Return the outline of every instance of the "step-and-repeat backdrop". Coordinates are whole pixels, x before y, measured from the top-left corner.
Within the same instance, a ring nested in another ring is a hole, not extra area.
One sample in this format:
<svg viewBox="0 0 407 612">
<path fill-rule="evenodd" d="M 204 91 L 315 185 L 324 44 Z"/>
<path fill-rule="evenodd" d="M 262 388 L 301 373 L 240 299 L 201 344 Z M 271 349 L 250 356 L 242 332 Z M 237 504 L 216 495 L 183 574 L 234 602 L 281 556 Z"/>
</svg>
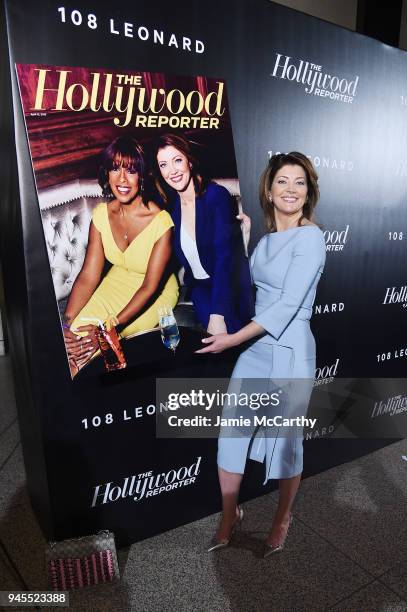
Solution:
<svg viewBox="0 0 407 612">
<path fill-rule="evenodd" d="M 106 347 L 105 356 L 72 355 L 64 312 L 78 313 L 87 304 L 74 295 L 73 285 L 87 262 L 95 289 L 106 272 L 89 253 L 88 235 L 91 217 L 101 220 L 107 195 L 99 168 L 108 160 L 126 159 L 128 174 L 145 178 L 145 196 L 165 206 L 166 197 L 177 196 L 174 183 L 166 192 L 165 167 L 157 163 L 157 137 L 176 134 L 175 153 L 187 145 L 197 185 L 201 176 L 218 182 L 206 189 L 226 196 L 230 210 L 218 214 L 224 270 L 244 287 L 247 269 L 238 222 L 222 239 L 222 216 L 241 206 L 251 219 L 250 253 L 266 230 L 258 199 L 258 178 L 274 152 L 303 151 L 318 171 L 321 197 L 316 214 L 325 236 L 327 261 L 314 306 L 312 325 L 318 348 L 315 386 L 330 408 L 330 419 L 306 435 L 305 476 L 370 451 L 403 434 L 400 418 L 407 407 L 407 391 L 404 383 L 407 355 L 405 327 L 407 288 L 405 269 L 407 236 L 407 119 L 406 54 L 367 38 L 268 2 L 163 2 L 69 3 L 44 0 L 34 3 L 5 0 L 9 66 L 5 48 L 2 88 L 7 95 L 1 118 L 8 139 L 3 142 L 2 256 L 16 389 L 29 489 L 34 507 L 48 537 L 59 539 L 110 528 L 124 545 L 214 512 L 220 507 L 216 467 L 216 438 L 156 438 L 156 378 L 229 377 L 239 351 L 204 358 L 193 353 L 200 346 L 199 309 L 188 295 L 187 277 L 179 293 L 163 288 L 177 318 L 180 342 L 173 331 L 151 331 L 158 319 L 130 329 L 122 343 L 127 368 L 106 372 L 121 357 L 115 344 Z M 142 249 L 131 243 L 132 255 L 112 237 L 104 255 L 126 271 L 146 264 L 147 234 Z M 248 498 L 270 490 L 275 484 L 262 485 L 263 467 L 250 461 L 241 496 Z M 350 438 L 334 435 L 338 426 L 353 410 L 364 418 L 351 419 Z M 245 303 L 248 287 L 237 296 L 243 321 L 251 304 Z"/>
</svg>

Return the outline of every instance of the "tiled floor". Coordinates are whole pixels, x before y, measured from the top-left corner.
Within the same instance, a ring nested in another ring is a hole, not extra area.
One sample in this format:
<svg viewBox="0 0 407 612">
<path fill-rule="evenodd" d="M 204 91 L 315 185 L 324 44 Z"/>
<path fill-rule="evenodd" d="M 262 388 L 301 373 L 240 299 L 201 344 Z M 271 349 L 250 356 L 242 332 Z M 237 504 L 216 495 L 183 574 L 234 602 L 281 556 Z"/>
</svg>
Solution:
<svg viewBox="0 0 407 612">
<path fill-rule="evenodd" d="M 407 454 L 407 441 L 403 440 L 350 463 L 332 469 L 303 481 L 297 500 L 293 522 L 284 552 L 266 560 L 261 559 L 262 543 L 266 535 L 267 516 L 271 516 L 276 500 L 276 492 L 246 503 L 243 528 L 227 549 L 211 555 L 205 552 L 205 546 L 215 530 L 218 517 L 212 516 L 139 543 L 118 552 L 122 578 L 119 583 L 71 593 L 71 610 L 95 612 L 141 611 L 256 612 L 316 612 L 322 610 L 337 610 L 343 612 L 407 612 L 407 463 L 401 456 Z M 46 588 L 43 558 L 45 542 L 33 515 L 25 488 L 24 471 L 10 375 L 10 365 L 7 357 L 0 357 L 0 588 L 4 590 L 32 589 L 37 590 Z"/>
</svg>

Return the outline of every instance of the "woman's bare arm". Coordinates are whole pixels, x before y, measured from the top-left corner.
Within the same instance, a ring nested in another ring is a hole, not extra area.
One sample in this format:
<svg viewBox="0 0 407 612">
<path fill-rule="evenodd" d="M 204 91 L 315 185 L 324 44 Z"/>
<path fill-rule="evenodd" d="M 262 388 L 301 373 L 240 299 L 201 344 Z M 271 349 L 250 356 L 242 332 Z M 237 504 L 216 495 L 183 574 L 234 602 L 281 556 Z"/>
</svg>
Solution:
<svg viewBox="0 0 407 612">
<path fill-rule="evenodd" d="M 88 244 L 84 261 L 82 268 L 75 281 L 70 294 L 65 312 L 64 319 L 66 323 L 70 323 L 87 303 L 98 285 L 99 284 L 105 261 L 103 246 L 100 232 L 96 228 L 93 223 L 90 224 Z"/>
</svg>

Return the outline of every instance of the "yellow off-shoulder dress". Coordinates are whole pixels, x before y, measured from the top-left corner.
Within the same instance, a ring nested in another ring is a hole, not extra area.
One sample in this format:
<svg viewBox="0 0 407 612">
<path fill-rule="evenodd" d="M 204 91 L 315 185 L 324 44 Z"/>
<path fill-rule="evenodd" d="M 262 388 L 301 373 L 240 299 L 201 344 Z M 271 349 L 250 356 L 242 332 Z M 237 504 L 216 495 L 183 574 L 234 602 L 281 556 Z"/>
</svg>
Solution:
<svg viewBox="0 0 407 612">
<path fill-rule="evenodd" d="M 108 214 L 108 204 L 102 202 L 93 211 L 92 220 L 96 228 L 101 234 L 105 257 L 113 265 L 93 294 L 89 301 L 78 314 L 71 324 L 72 331 L 81 326 L 88 324 L 83 318 L 97 319 L 103 321 L 110 315 L 117 316 L 130 301 L 143 282 L 152 250 L 157 240 L 170 228 L 174 226 L 172 219 L 166 211 L 160 211 L 150 222 L 133 240 L 124 251 L 120 250 L 115 241 L 111 229 Z M 154 328 L 158 323 L 158 307 L 163 306 L 175 306 L 178 299 L 178 284 L 174 274 L 171 274 L 153 303 L 143 310 L 141 314 L 120 332 L 123 337 Z"/>
</svg>

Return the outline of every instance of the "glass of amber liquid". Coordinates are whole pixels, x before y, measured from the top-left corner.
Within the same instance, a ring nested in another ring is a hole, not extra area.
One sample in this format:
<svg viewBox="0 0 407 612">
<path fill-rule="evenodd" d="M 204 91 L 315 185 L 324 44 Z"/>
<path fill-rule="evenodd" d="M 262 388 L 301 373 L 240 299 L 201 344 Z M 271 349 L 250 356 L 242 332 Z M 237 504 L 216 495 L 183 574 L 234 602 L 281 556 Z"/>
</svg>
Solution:
<svg viewBox="0 0 407 612">
<path fill-rule="evenodd" d="M 108 330 L 105 325 L 103 325 L 98 327 L 98 342 L 104 362 L 105 368 L 109 372 L 126 368 L 127 365 L 122 348 L 119 336 L 114 326 Z"/>
</svg>

